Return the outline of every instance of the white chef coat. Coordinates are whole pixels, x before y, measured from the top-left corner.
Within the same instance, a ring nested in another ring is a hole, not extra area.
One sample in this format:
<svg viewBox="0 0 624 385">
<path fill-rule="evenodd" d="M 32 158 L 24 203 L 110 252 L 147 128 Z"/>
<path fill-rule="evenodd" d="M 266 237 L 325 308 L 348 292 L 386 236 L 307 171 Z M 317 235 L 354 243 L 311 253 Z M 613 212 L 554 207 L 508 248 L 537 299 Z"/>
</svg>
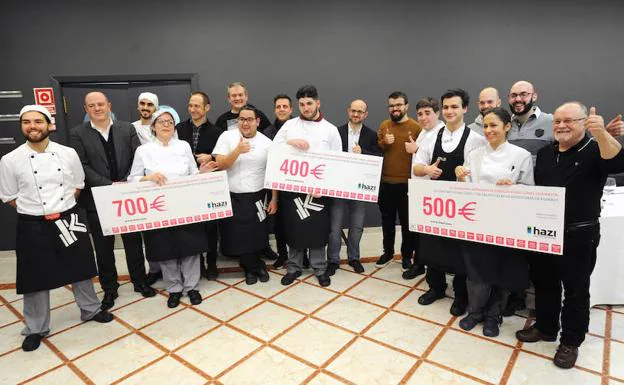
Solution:
<svg viewBox="0 0 624 385">
<path fill-rule="evenodd" d="M 137 182 L 144 176 L 159 172 L 163 174 L 168 180 L 174 180 L 181 176 L 191 175 L 199 173 L 195 159 L 191 151 L 190 145 L 186 142 L 171 137 L 168 145 L 164 145 L 158 140 L 141 145 L 136 150 L 128 181 Z"/>
<path fill-rule="evenodd" d="M 59 213 L 70 209 L 77 203 L 74 194 L 76 189 L 83 189 L 85 176 L 79 157 L 74 149 L 51 141 L 43 153 L 37 153 L 26 142 L 0 159 L 0 198 L 4 203 L 16 199 L 17 213 L 38 216 Z"/>
<path fill-rule="evenodd" d="M 533 163 L 531 154 L 527 150 L 505 141 L 494 150 L 489 144 L 478 148 L 471 152 L 465 160 L 464 167 L 470 168 L 471 173 L 466 179 L 467 182 L 490 184 L 496 184 L 497 181 L 505 178 L 511 180 L 513 184 L 534 185 Z"/>
<path fill-rule="evenodd" d="M 232 193 L 244 193 L 257 192 L 264 188 L 264 181 L 268 151 L 272 144 L 271 140 L 261 133 L 256 131 L 256 135 L 252 138 L 246 138 L 250 143 L 251 149 L 249 152 L 240 154 L 236 160 L 227 170 L 229 188 Z M 215 155 L 221 155 L 226 156 L 236 148 L 240 142 L 241 136 L 239 129 L 224 131 L 219 137 L 217 142 L 212 152 Z"/>
<path fill-rule="evenodd" d="M 425 143 L 432 137 L 435 138 L 439 130 L 445 126 L 444 122 L 439 121 L 437 125 L 431 129 L 427 130 L 423 128 L 420 133 L 416 140 L 416 142 L 419 148 Z M 412 157 L 412 164 L 411 177 L 417 179 L 429 179 L 431 178 L 427 175 L 420 177 L 416 176 L 413 171 L 413 167 L 416 163 L 416 153 L 414 153 Z"/>
<path fill-rule="evenodd" d="M 342 142 L 338 128 L 323 118 L 320 122 L 303 120 L 298 117 L 286 121 L 274 138 L 273 143 L 278 144 L 286 144 L 288 140 L 295 139 L 305 139 L 310 145 L 310 150 L 317 150 L 342 151 Z"/>
</svg>

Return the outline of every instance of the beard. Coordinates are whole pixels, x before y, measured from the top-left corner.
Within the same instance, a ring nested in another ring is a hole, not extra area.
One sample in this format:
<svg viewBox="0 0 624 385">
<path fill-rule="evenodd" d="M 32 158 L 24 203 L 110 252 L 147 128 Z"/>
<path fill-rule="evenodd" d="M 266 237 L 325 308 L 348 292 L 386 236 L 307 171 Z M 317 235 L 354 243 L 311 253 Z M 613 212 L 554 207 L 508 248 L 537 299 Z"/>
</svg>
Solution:
<svg viewBox="0 0 624 385">
<path fill-rule="evenodd" d="M 390 117 L 393 122 L 398 122 L 402 120 L 405 117 L 406 113 L 407 112 L 401 112 L 401 113 L 397 115 L 393 114 L 390 114 Z"/>
<path fill-rule="evenodd" d="M 510 109 L 513 114 L 518 115 L 523 115 L 530 111 L 534 105 L 534 101 L 532 100 L 527 103 L 521 103 L 524 107 L 521 112 L 516 112 L 515 108 L 515 104 L 509 104 Z M 520 103 L 515 103 L 518 104 Z"/>
<path fill-rule="evenodd" d="M 303 120 L 310 121 L 314 121 L 318 114 L 319 114 L 319 110 L 317 107 L 311 115 L 311 117 L 308 117 L 303 114 L 300 115 L 300 118 Z"/>
<path fill-rule="evenodd" d="M 26 140 L 31 143 L 39 143 L 43 141 L 49 137 L 50 131 L 46 129 L 46 130 L 41 132 L 41 136 L 40 137 L 36 139 L 32 139 L 29 134 L 23 134 Z"/>
<path fill-rule="evenodd" d="M 140 113 L 142 118 L 147 119 L 151 117 L 152 115 L 151 111 L 145 110 L 141 110 Z"/>
</svg>

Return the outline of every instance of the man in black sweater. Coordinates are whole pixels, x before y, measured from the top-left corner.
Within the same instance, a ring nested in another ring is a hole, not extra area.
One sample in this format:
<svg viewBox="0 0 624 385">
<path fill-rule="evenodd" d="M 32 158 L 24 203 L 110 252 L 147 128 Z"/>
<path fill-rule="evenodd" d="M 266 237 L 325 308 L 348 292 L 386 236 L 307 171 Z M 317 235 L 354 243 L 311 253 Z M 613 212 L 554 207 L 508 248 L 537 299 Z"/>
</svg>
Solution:
<svg viewBox="0 0 624 385">
<path fill-rule="evenodd" d="M 243 82 L 234 82 L 229 85 L 227 89 L 227 99 L 231 106 L 231 109 L 220 115 L 214 124 L 223 131 L 234 129 L 238 129 L 238 124 L 237 120 L 240 110 L 243 106 L 248 105 L 255 108 L 255 107 L 248 103 L 248 92 Z M 260 119 L 260 123 L 258 127 L 258 130 L 263 133 L 266 128 L 272 124 L 264 113 L 256 108 Z"/>
</svg>

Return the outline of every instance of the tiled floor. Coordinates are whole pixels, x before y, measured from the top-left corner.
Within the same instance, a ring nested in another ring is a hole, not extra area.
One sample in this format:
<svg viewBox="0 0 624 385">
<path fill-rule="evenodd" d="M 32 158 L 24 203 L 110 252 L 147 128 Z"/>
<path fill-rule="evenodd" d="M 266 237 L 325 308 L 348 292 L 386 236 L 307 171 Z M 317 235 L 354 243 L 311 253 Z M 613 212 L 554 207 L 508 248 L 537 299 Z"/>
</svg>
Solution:
<svg viewBox="0 0 624 385">
<path fill-rule="evenodd" d="M 3 281 L 4 289 L 0 290 L 0 384 L 221 384 L 403 384 L 414 385 L 437 384 L 570 384 L 624 385 L 624 307 L 592 308 L 590 331 L 581 349 L 577 367 L 567 371 L 556 368 L 550 360 L 556 349 L 556 343 L 522 344 L 515 339 L 514 332 L 529 322 L 523 315 L 506 318 L 498 338 L 484 338 L 479 327 L 470 333 L 459 330 L 457 317 L 449 315 L 451 299 L 447 298 L 427 307 L 417 305 L 417 297 L 427 289 L 422 276 L 412 281 L 402 281 L 400 264 L 395 262 L 379 270 L 373 263 L 365 263 L 365 274 L 354 274 L 346 264 L 340 267 L 329 288 L 320 288 L 310 270 L 288 288 L 278 284 L 284 270 L 272 272 L 268 283 L 246 286 L 241 272 L 222 273 L 218 282 L 201 281 L 201 292 L 205 302 L 198 306 L 190 306 L 187 301 L 174 310 L 166 308 L 166 295 L 162 292 L 154 298 L 144 299 L 133 292 L 130 283 L 123 284 L 113 312 L 117 317 L 111 324 L 81 323 L 69 287 L 52 291 L 52 332 L 37 351 L 26 354 L 20 350 L 22 321 L 21 298 Z M 232 267 L 232 261 L 225 261 L 219 265 Z M 0 257 L 0 265 L 5 264 L 8 257 Z"/>
</svg>

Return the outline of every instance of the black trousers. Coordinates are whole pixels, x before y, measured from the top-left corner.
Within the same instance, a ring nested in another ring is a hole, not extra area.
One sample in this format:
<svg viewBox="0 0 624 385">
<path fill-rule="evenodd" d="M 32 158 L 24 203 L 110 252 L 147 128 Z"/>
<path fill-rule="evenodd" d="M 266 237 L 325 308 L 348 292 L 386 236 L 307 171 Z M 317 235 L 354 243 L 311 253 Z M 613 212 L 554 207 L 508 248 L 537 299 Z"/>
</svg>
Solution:
<svg viewBox="0 0 624 385">
<path fill-rule="evenodd" d="M 277 248 L 277 252 L 279 256 L 288 257 L 288 252 L 284 226 L 284 220 L 282 212 L 279 208 L 275 215 L 268 216 L 269 220 L 273 222 L 273 231 L 275 236 Z"/>
<path fill-rule="evenodd" d="M 116 290 L 119 286 L 118 281 L 118 276 L 115 264 L 114 247 L 114 236 L 104 236 L 101 227 L 98 216 L 96 211 L 87 211 L 87 217 L 93 239 L 94 246 L 98 269 L 98 274 L 101 286 L 104 291 L 111 291 Z M 142 245 L 142 240 L 140 232 L 122 234 L 121 236 L 126 256 L 126 261 L 131 280 L 134 285 L 142 285 L 146 283 L 145 260 Z"/>
<path fill-rule="evenodd" d="M 543 333 L 550 335 L 556 335 L 560 329 L 559 320 L 561 316 L 561 344 L 579 347 L 584 340 L 589 327 L 590 297 L 589 291 L 590 283 L 590 276 L 595 266 L 596 258 L 596 251 L 600 238 L 599 225 L 588 229 L 566 232 L 564 239 L 564 254 L 560 256 L 536 253 L 530 257 L 531 273 L 535 288 L 536 320 L 536 327 Z M 562 285 L 563 287 L 563 307 L 562 304 Z"/>
<path fill-rule="evenodd" d="M 443 271 L 428 266 L 426 273 L 426 281 L 431 289 L 441 293 L 444 293 L 447 287 L 446 276 Z M 468 302 L 468 295 L 466 281 L 466 275 L 456 274 L 453 279 L 454 298 L 457 300 Z"/>
<path fill-rule="evenodd" d="M 409 231 L 408 212 L 408 183 L 392 184 L 381 182 L 378 203 L 382 218 L 383 246 L 384 253 L 394 255 L 396 217 L 398 213 L 401 229 L 402 238 L 401 245 L 401 254 L 403 258 L 411 258 L 415 249 L 414 246 L 415 241 L 414 234 Z"/>
<path fill-rule="evenodd" d="M 240 266 L 244 269 L 246 273 L 257 273 L 263 270 L 266 270 L 266 265 L 264 261 L 260 257 L 260 253 L 262 253 L 262 249 L 255 253 L 245 253 L 240 256 Z"/>
</svg>

